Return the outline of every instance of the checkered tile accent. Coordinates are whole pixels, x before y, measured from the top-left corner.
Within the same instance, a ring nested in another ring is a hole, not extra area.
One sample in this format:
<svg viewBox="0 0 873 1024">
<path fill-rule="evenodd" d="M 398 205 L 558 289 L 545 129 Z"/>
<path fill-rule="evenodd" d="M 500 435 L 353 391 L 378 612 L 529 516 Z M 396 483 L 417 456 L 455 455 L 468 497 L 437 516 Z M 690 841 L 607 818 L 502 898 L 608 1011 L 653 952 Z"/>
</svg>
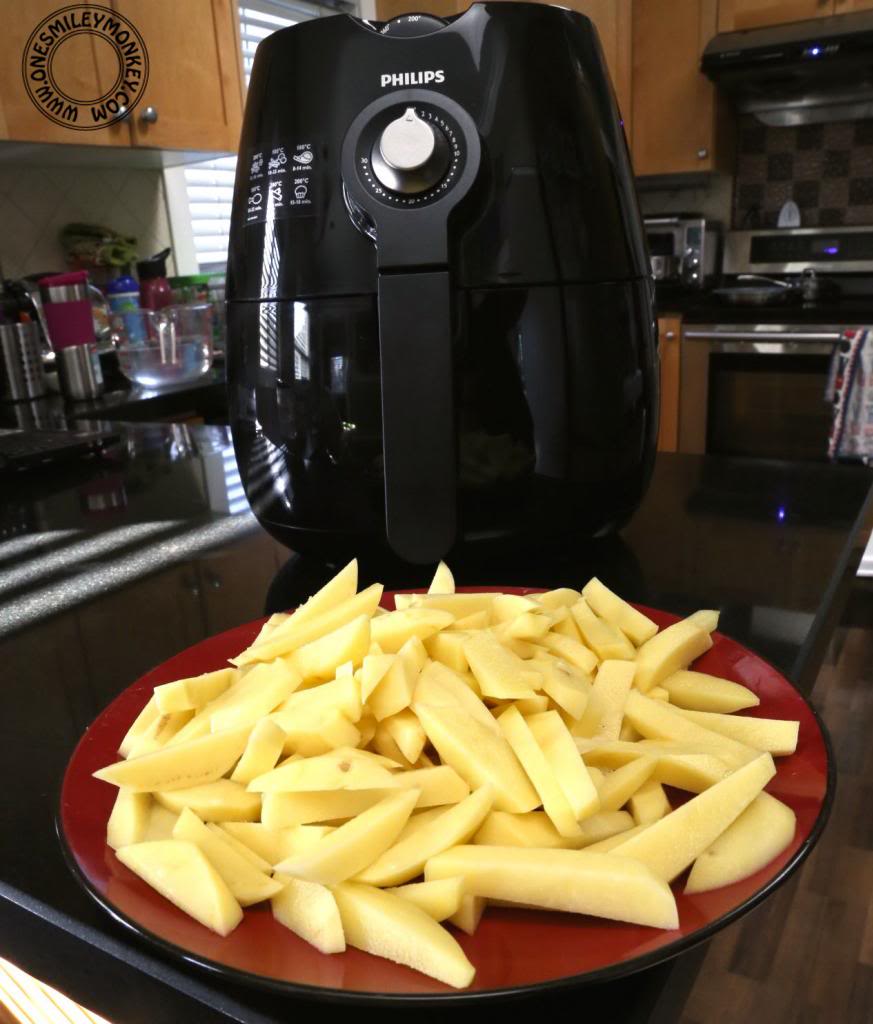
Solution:
<svg viewBox="0 0 873 1024">
<path fill-rule="evenodd" d="M 837 122 L 789 128 L 776 128 L 763 125 L 749 114 L 739 118 L 733 217 L 733 228 L 775 227 L 780 207 L 791 198 L 800 208 L 802 226 L 873 225 L 873 120 Z"/>
</svg>

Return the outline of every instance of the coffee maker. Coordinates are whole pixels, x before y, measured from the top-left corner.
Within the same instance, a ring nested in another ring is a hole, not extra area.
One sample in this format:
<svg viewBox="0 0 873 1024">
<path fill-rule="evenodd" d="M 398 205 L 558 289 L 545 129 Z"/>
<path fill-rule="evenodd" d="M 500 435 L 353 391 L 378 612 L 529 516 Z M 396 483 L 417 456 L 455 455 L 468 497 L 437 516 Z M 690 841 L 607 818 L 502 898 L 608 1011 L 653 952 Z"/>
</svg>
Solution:
<svg viewBox="0 0 873 1024">
<path fill-rule="evenodd" d="M 645 491 L 653 462 L 658 416 L 657 341 L 649 263 L 622 126 L 594 26 L 583 15 L 540 3 L 478 3 L 454 18 L 411 13 L 381 24 L 343 14 L 304 22 L 268 36 L 257 49 L 247 100 L 233 204 L 228 273 L 228 382 L 232 437 L 247 498 L 263 527 L 291 549 L 335 561 L 367 549 L 419 565 L 471 552 L 499 558 L 608 532 L 626 523 Z"/>
</svg>

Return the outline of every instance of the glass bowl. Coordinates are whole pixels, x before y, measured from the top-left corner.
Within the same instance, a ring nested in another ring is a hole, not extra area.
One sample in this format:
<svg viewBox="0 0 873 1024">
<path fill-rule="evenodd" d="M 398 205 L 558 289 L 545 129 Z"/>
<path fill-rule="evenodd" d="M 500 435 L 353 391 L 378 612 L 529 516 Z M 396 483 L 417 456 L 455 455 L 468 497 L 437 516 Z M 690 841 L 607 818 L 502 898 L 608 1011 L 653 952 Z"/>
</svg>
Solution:
<svg viewBox="0 0 873 1024">
<path fill-rule="evenodd" d="M 158 387 L 193 381 L 208 373 L 212 365 L 213 310 L 210 303 L 168 306 L 158 310 L 133 310 L 124 312 L 113 318 L 113 338 L 121 371 L 133 383 L 149 387 Z"/>
</svg>

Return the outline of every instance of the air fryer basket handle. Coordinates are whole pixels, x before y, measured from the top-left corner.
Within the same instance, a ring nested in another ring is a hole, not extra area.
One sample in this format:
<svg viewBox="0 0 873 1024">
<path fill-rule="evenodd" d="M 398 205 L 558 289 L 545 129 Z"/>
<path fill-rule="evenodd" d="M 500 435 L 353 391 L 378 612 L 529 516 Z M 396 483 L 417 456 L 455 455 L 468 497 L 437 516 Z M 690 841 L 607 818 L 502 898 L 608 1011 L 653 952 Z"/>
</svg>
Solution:
<svg viewBox="0 0 873 1024">
<path fill-rule="evenodd" d="M 456 451 L 453 390 L 451 290 L 448 270 L 380 273 L 378 291 L 386 525 L 388 544 L 397 555 L 410 563 L 433 563 L 445 555 L 454 542 L 456 527 Z"/>
</svg>

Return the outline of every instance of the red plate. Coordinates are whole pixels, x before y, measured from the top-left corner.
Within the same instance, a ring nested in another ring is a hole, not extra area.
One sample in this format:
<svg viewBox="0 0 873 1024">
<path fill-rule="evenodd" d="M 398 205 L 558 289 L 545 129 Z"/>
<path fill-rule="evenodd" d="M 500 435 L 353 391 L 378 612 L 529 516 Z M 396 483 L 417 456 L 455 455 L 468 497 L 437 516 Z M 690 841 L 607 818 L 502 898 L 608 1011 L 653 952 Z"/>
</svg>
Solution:
<svg viewBox="0 0 873 1024">
<path fill-rule="evenodd" d="M 268 905 L 245 911 L 244 920 L 230 936 L 222 939 L 174 907 L 121 864 L 105 842 L 105 830 L 116 789 L 92 778 L 92 772 L 116 759 L 119 742 L 157 684 L 219 668 L 251 642 L 261 623 L 243 625 L 194 645 L 147 673 L 110 704 L 87 730 L 70 760 L 62 786 L 59 828 L 69 863 L 88 892 L 116 919 L 176 956 L 239 981 L 301 995 L 358 1001 L 436 1001 L 442 1004 L 487 994 L 503 995 L 567 984 L 610 980 L 653 965 L 692 947 L 758 904 L 794 871 L 810 851 L 824 827 L 833 793 L 834 781 L 825 729 L 810 705 L 778 671 L 751 652 L 723 635 L 714 634 L 714 645 L 694 667 L 742 683 L 760 695 L 761 705 L 747 714 L 801 721 L 796 754 L 777 760 L 777 774 L 766 789 L 796 811 L 797 831 L 790 847 L 757 874 L 731 886 L 692 896 L 683 895 L 684 874 L 674 885 L 679 911 L 680 929 L 663 931 L 576 915 L 489 908 L 473 938 L 455 933 L 477 971 L 472 988 L 459 992 L 414 971 L 352 949 L 341 955 L 323 955 L 274 921 Z M 674 614 L 641 608 L 662 627 L 676 620 Z M 393 608 L 393 594 L 382 602 Z M 535 592 L 513 587 L 514 594 Z"/>
</svg>

